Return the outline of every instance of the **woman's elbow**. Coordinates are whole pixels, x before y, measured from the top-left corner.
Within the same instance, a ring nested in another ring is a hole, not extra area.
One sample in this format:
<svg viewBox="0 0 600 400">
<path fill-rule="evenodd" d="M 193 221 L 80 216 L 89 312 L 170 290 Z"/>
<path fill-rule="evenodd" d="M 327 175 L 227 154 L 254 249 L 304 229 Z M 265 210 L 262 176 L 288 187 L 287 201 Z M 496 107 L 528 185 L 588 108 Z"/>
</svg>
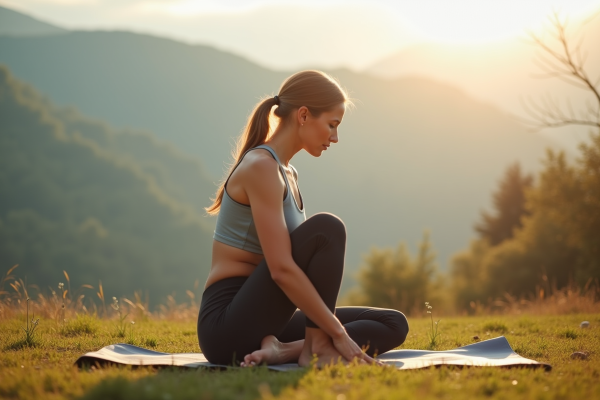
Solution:
<svg viewBox="0 0 600 400">
<path fill-rule="evenodd" d="M 269 270 L 270 272 L 271 278 L 275 283 L 279 285 L 284 284 L 288 281 L 291 275 L 291 268 L 282 262 L 281 264 L 274 264 L 273 266 L 269 266 Z"/>
</svg>

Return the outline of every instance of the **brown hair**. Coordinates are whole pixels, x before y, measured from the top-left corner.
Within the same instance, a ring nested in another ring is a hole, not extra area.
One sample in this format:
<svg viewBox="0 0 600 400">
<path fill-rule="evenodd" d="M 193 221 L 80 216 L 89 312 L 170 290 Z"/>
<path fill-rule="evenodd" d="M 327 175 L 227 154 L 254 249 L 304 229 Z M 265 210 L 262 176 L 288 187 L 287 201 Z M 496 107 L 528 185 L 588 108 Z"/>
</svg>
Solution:
<svg viewBox="0 0 600 400">
<path fill-rule="evenodd" d="M 282 121 L 291 115 L 292 111 L 305 105 L 313 116 L 318 117 L 321 113 L 332 109 L 336 106 L 343 103 L 350 103 L 348 95 L 335 79 L 323 72 L 314 70 L 305 70 L 297 73 L 287 78 L 283 83 L 279 91 L 278 100 L 272 97 L 262 99 L 255 107 L 249 118 L 243 133 L 238 140 L 233 155 L 234 162 L 231 166 L 226 176 L 220 184 L 212 205 L 205 208 L 208 214 L 213 215 L 218 213 L 222 200 L 225 182 L 240 159 L 247 150 L 265 143 L 270 131 L 270 118 L 271 110 L 275 105 L 274 115 Z"/>
</svg>

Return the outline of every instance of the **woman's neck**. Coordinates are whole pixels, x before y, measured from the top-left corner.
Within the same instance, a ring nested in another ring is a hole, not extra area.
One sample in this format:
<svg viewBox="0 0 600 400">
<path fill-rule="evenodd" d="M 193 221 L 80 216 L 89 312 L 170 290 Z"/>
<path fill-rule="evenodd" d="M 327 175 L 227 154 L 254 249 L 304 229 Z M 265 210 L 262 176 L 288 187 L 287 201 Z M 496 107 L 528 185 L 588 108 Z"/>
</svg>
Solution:
<svg viewBox="0 0 600 400">
<path fill-rule="evenodd" d="M 273 134 L 265 144 L 269 146 L 274 150 L 282 164 L 287 167 L 293 156 L 303 148 L 297 133 L 297 129 L 293 129 L 293 127 L 284 127 L 280 125 L 275 130 Z"/>
</svg>

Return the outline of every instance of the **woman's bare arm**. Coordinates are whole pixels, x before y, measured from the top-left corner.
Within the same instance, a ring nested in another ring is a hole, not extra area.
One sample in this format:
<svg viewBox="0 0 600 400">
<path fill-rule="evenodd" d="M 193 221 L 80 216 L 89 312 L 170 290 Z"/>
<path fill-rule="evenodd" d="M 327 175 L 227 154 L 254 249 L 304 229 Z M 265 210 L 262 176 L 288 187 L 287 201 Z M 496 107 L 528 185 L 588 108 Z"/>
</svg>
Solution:
<svg viewBox="0 0 600 400">
<path fill-rule="evenodd" d="M 329 309 L 323 301 L 310 280 L 293 259 L 292 254 L 291 242 L 285 221 L 282 202 L 284 182 L 281 176 L 277 162 L 269 156 L 249 158 L 242 171 L 244 187 L 250 202 L 253 217 L 266 261 L 272 278 L 295 305 L 299 308 L 316 324 L 333 339 L 346 334 L 344 327 Z"/>
<path fill-rule="evenodd" d="M 339 353 L 349 361 L 357 358 L 368 363 L 377 363 L 374 359 L 366 354 L 349 336 L 343 326 L 322 300 L 311 281 L 293 259 L 290 239 L 284 217 L 282 197 L 285 183 L 279 172 L 279 167 L 276 161 L 269 155 L 259 156 L 250 157 L 241 170 L 245 191 L 250 203 L 253 217 L 270 273 L 273 279 L 295 305 L 299 308 L 332 339 L 332 343 Z"/>
</svg>

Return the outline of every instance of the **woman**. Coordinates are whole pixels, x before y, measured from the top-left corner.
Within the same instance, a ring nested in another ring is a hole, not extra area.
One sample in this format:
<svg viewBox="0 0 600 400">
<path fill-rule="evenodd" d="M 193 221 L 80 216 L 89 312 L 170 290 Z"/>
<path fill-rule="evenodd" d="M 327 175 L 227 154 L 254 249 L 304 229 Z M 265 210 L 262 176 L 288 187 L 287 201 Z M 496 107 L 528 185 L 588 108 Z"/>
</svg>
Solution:
<svg viewBox="0 0 600 400">
<path fill-rule="evenodd" d="M 218 213 L 213 245 L 212 264 L 203 295 L 198 322 L 199 345 L 209 361 L 218 364 L 239 364 L 243 366 L 297 362 L 302 366 L 309 365 L 315 354 L 319 364 L 357 359 L 361 362 L 376 362 L 372 357 L 402 344 L 408 332 L 408 324 L 403 314 L 394 310 L 359 307 L 335 307 L 343 271 L 346 233 L 344 223 L 333 214 L 321 213 L 306 219 L 304 202 L 297 185 L 298 173 L 288 162 L 301 149 L 318 158 L 333 143 L 338 143 L 338 129 L 349 101 L 347 94 L 332 78 L 319 71 L 304 71 L 293 75 L 284 82 L 277 96 L 265 99 L 256 106 L 238 144 L 237 161 L 220 187 L 214 202 L 206 211 L 212 214 Z M 279 122 L 271 135 L 269 122 L 272 107 Z"/>
</svg>

